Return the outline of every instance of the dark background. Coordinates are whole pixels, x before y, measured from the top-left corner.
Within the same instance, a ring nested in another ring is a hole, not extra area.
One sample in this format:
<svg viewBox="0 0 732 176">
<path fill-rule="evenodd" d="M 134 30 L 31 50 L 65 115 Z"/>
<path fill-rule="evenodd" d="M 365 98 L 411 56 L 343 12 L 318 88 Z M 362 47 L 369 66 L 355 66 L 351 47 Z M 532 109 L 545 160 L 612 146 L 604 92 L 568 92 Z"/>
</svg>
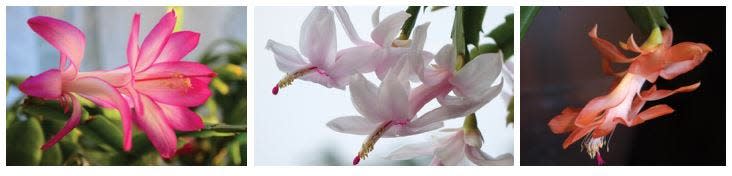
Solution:
<svg viewBox="0 0 732 176">
<path fill-rule="evenodd" d="M 623 7 L 543 7 L 537 16 L 521 42 L 520 74 L 521 88 L 521 124 L 521 165 L 594 165 L 596 161 L 580 150 L 580 141 L 573 144 L 565 151 L 561 145 L 568 134 L 557 135 L 552 133 L 547 125 L 550 119 L 569 106 L 581 108 L 592 98 L 606 94 L 613 78 L 604 74 L 601 69 L 601 60 L 597 50 L 593 47 L 587 34 L 595 23 L 599 24 L 598 35 L 613 43 L 626 40 L 632 32 L 640 45 L 646 38 L 633 23 Z M 674 113 L 651 120 L 631 128 L 619 124 L 609 142 L 609 153 L 603 149 L 602 154 L 608 165 L 725 165 L 725 36 L 725 7 L 665 7 L 669 17 L 667 21 L 674 29 L 674 44 L 684 41 L 705 43 L 712 48 L 705 61 L 693 70 L 670 81 L 659 78 L 656 84 L 659 89 L 673 89 L 701 81 L 701 86 L 694 92 L 677 94 L 661 100 L 646 103 L 644 109 L 657 104 L 667 104 L 675 109 Z M 649 88 L 651 84 L 646 82 L 644 89 Z"/>
</svg>

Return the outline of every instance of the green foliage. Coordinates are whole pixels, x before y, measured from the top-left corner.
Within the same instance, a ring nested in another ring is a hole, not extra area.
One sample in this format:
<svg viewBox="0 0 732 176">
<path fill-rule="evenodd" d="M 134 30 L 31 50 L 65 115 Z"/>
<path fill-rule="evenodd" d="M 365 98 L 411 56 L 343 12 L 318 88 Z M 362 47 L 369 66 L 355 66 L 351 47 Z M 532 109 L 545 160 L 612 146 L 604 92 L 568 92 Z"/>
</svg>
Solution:
<svg viewBox="0 0 732 176">
<path fill-rule="evenodd" d="M 12 125 L 7 129 L 6 148 L 7 159 L 8 165 L 22 165 L 31 166 L 40 165 L 43 153 L 40 149 L 45 140 L 43 134 L 40 123 L 36 118 L 29 118 L 25 120 L 20 120 Z"/>
<path fill-rule="evenodd" d="M 405 22 L 401 29 L 401 31 L 399 37 L 400 40 L 405 40 L 409 39 L 411 33 L 413 28 L 414 28 L 416 20 L 419 14 L 420 8 L 422 7 L 418 6 L 409 6 L 406 11 L 408 13 L 411 15 Z"/>
<path fill-rule="evenodd" d="M 538 14 L 542 7 L 538 6 L 521 6 L 520 9 L 520 39 L 523 39 L 524 35 L 529 28 L 532 23 L 533 23 L 534 17 Z"/>
<path fill-rule="evenodd" d="M 486 36 L 491 38 L 495 41 L 495 45 L 500 49 L 503 54 L 504 60 L 506 60 L 512 56 L 514 51 L 513 33 L 514 33 L 513 27 L 514 25 L 513 21 L 514 21 L 514 14 L 510 14 L 505 17 L 505 22 L 495 28 Z"/>
<path fill-rule="evenodd" d="M 663 6 L 628 6 L 630 7 L 625 7 L 626 11 L 633 21 L 641 30 L 644 35 L 649 35 L 654 28 L 659 27 L 664 28 L 668 28 L 669 24 L 666 22 L 666 18 L 669 18 L 665 11 Z"/>
</svg>

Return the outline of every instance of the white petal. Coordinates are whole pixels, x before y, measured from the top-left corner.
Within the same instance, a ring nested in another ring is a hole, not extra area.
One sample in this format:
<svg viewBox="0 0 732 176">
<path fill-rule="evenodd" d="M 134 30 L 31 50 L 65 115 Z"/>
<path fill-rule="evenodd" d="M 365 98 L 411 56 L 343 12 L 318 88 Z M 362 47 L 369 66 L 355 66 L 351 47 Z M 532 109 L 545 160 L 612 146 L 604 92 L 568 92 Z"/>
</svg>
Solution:
<svg viewBox="0 0 732 176">
<path fill-rule="evenodd" d="M 337 132 L 349 134 L 362 135 L 369 135 L 373 130 L 377 128 L 379 124 L 370 122 L 368 119 L 358 116 L 345 116 L 343 117 L 339 117 L 330 121 L 326 124 L 329 128 Z"/>
<path fill-rule="evenodd" d="M 427 113 L 416 119 L 412 122 L 410 124 L 414 126 L 425 126 L 429 125 L 433 123 L 440 122 L 454 118 L 461 117 L 468 115 L 475 112 L 489 102 L 496 96 L 501 92 L 502 82 L 501 84 L 491 87 L 480 95 L 477 95 L 473 97 L 453 97 L 449 96 L 445 98 L 442 102 L 442 106 Z"/>
<path fill-rule="evenodd" d="M 266 49 L 267 49 L 272 51 L 274 55 L 276 63 L 279 69 L 284 72 L 290 73 L 302 68 L 308 65 L 296 50 L 292 47 L 285 45 L 279 43 L 272 40 L 267 41 Z"/>
<path fill-rule="evenodd" d="M 404 145 L 393 151 L 385 157 L 385 159 L 394 160 L 405 160 L 412 159 L 417 157 L 422 156 L 432 155 L 436 148 L 435 142 L 429 141 L 427 142 L 423 142 Z"/>
<path fill-rule="evenodd" d="M 487 89 L 489 89 L 502 70 L 502 57 L 500 53 L 490 53 L 488 54 L 481 54 L 469 62 L 455 74 L 455 78 L 450 81 L 456 87 L 458 95 L 469 97 L 481 94 Z"/>
<path fill-rule="evenodd" d="M 504 102 L 509 103 L 511 98 L 513 95 L 513 80 L 514 82 L 513 73 L 513 59 L 511 59 L 503 65 L 501 74 L 505 82 L 502 90 L 501 97 L 502 98 Z"/>
<path fill-rule="evenodd" d="M 372 39 L 374 43 L 378 44 L 383 47 L 390 47 L 392 42 L 398 34 L 401 28 L 404 23 L 411 15 L 407 13 L 403 11 L 392 14 L 379 23 L 374 29 L 371 34 Z"/>
<path fill-rule="evenodd" d="M 366 45 L 371 43 L 366 41 L 362 40 L 356 31 L 347 12 L 345 8 L 341 6 L 335 6 L 337 7 L 333 7 L 336 13 L 336 15 L 349 38 L 354 44 L 359 45 Z"/>
<path fill-rule="evenodd" d="M 453 46 L 449 44 L 442 47 L 435 56 L 435 62 L 437 63 L 440 68 L 447 69 L 454 72 L 455 68 L 457 52 Z"/>
<path fill-rule="evenodd" d="M 453 166 L 451 165 L 456 165 L 462 161 L 465 157 L 464 148 L 465 145 L 463 141 L 463 136 L 460 130 L 453 135 L 441 146 L 436 149 L 435 153 L 435 157 L 444 165 Z"/>
<path fill-rule="evenodd" d="M 400 76 L 404 68 L 403 64 L 392 68 L 389 72 L 384 80 L 381 84 L 379 88 L 378 99 L 379 107 L 379 111 L 382 117 L 394 120 L 408 120 L 412 118 L 411 116 L 408 116 L 409 112 L 408 105 L 408 97 L 410 88 L 409 83 L 404 77 Z"/>
<path fill-rule="evenodd" d="M 426 41 L 427 34 L 427 30 L 430 24 L 430 22 L 426 22 L 428 23 L 425 23 L 416 27 L 412 35 L 412 44 L 411 48 L 418 51 L 422 51 L 424 47 L 424 45 Z"/>
<path fill-rule="evenodd" d="M 372 122 L 376 123 L 380 121 L 378 117 L 379 117 L 377 97 L 378 90 L 376 86 L 365 78 L 362 74 L 357 74 L 353 76 L 349 90 L 351 94 L 351 99 L 353 104 L 357 111 L 367 118 L 370 118 Z"/>
<path fill-rule="evenodd" d="M 306 56 L 310 61 L 312 65 L 319 67 L 329 66 L 334 62 L 336 51 L 336 38 L 335 23 L 333 17 L 333 12 L 325 7 L 315 7 L 303 23 L 300 32 L 300 50 L 304 56 Z"/>
<path fill-rule="evenodd" d="M 356 72 L 365 73 L 371 72 L 375 70 L 376 65 L 382 61 L 383 55 L 381 48 L 375 45 L 365 45 L 343 49 L 338 51 L 337 58 L 335 64 L 328 70 L 331 70 L 332 74 L 342 75 L 347 74 L 352 74 Z"/>
<path fill-rule="evenodd" d="M 372 27 L 376 28 L 380 21 L 379 17 L 380 11 L 380 6 L 376 8 L 372 15 Z"/>
<path fill-rule="evenodd" d="M 505 166 L 509 166 L 513 165 L 513 155 L 509 154 L 504 154 L 497 157 L 493 157 L 485 153 L 478 148 L 477 147 L 473 147 L 466 145 L 464 151 L 465 149 L 465 154 L 467 158 L 475 164 L 481 166 L 498 165 Z"/>
</svg>

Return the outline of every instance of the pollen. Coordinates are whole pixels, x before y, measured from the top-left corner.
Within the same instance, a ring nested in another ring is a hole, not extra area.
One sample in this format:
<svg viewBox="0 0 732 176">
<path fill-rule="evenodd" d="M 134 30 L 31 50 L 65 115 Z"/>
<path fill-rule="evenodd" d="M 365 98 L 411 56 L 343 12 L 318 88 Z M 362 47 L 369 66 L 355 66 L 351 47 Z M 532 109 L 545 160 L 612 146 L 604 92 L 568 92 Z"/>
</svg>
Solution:
<svg viewBox="0 0 732 176">
<path fill-rule="evenodd" d="M 393 121 L 389 121 L 382 123 L 376 130 L 369 135 L 362 145 L 361 149 L 358 153 L 358 154 L 354 159 L 353 164 L 356 165 L 361 160 L 366 159 L 366 158 L 371 151 L 373 151 L 374 147 L 376 143 L 390 127 L 394 125 L 396 123 Z"/>
<path fill-rule="evenodd" d="M 189 89 L 193 87 L 192 83 L 190 78 L 180 73 L 173 73 L 163 84 L 165 87 L 173 89 L 183 89 L 187 91 Z"/>
<path fill-rule="evenodd" d="M 306 67 L 308 68 L 301 69 L 294 72 L 288 74 L 278 82 L 274 88 L 273 87 L 272 93 L 276 96 L 279 91 L 279 89 L 286 87 L 290 85 L 294 82 L 294 80 L 303 76 L 317 69 L 317 67 Z"/>
<path fill-rule="evenodd" d="M 595 156 L 599 156 L 599 152 L 601 148 L 605 147 L 605 146 L 607 143 L 605 139 L 605 137 L 600 137 L 598 138 L 590 138 L 586 139 L 583 143 L 583 148 L 585 148 L 587 153 L 590 157 L 591 158 L 595 158 Z"/>
</svg>

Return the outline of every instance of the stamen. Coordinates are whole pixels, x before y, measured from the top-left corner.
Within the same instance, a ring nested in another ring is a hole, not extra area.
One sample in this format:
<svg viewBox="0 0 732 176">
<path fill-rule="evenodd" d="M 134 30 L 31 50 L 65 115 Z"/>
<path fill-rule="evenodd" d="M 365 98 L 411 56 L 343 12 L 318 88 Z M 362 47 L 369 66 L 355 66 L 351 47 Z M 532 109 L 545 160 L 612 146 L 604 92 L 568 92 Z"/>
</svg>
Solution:
<svg viewBox="0 0 732 176">
<path fill-rule="evenodd" d="M 596 155 L 599 154 L 600 149 L 605 146 L 606 142 L 605 141 L 605 137 L 600 137 L 598 138 L 592 138 L 583 143 L 584 147 L 587 149 L 587 153 L 591 158 L 595 158 Z"/>
<path fill-rule="evenodd" d="M 284 78 L 280 80 L 272 90 L 272 95 L 277 95 L 279 91 L 280 88 L 283 88 L 290 85 L 294 82 L 294 80 L 307 74 L 318 68 L 316 67 L 306 67 L 308 68 L 301 69 L 294 72 L 286 75 Z"/>
<path fill-rule="evenodd" d="M 355 165 L 359 163 L 361 159 L 366 159 L 367 156 L 368 158 L 368 153 L 372 151 L 376 142 L 378 141 L 389 128 L 395 124 L 394 121 L 388 121 L 383 123 L 371 134 L 369 136 L 366 140 L 362 145 L 362 147 L 357 156 L 354 158 L 353 163 Z"/>
</svg>

